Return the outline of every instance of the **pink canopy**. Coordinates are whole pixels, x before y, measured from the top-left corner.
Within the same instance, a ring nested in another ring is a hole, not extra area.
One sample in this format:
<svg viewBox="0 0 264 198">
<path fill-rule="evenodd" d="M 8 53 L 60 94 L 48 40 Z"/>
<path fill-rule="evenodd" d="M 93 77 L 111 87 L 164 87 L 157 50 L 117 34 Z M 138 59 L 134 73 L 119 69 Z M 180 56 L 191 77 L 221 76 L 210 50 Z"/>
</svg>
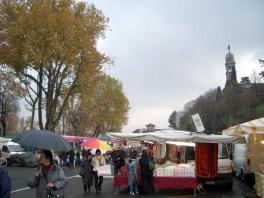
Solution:
<svg viewBox="0 0 264 198">
<path fill-rule="evenodd" d="M 67 136 L 63 135 L 63 138 L 68 142 L 80 142 L 86 139 L 87 139 L 87 137 L 75 136 Z"/>
</svg>

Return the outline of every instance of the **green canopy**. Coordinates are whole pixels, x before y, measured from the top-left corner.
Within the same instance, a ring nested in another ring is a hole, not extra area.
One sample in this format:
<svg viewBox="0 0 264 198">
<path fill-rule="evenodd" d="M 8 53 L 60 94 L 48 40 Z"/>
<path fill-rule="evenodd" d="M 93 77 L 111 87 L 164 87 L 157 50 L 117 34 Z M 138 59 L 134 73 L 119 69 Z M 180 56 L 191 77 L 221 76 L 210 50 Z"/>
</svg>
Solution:
<svg viewBox="0 0 264 198">
<path fill-rule="evenodd" d="M 98 137 L 98 139 L 105 140 L 109 140 L 110 138 L 110 136 L 109 136 L 104 133 L 102 135 L 101 133 Z"/>
</svg>

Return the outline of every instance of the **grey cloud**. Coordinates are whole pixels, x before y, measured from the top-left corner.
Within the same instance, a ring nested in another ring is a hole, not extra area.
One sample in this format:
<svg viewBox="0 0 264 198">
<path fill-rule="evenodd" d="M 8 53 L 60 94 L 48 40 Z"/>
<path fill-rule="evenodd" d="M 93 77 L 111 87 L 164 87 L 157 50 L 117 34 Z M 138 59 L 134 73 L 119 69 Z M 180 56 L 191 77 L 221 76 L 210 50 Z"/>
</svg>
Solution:
<svg viewBox="0 0 264 198">
<path fill-rule="evenodd" d="M 93 0 L 92 2 L 110 18 L 110 24 L 111 31 L 106 32 L 106 39 L 100 42 L 100 49 L 114 59 L 116 65 L 109 71 L 112 75 L 120 79 L 124 86 L 124 90 L 129 98 L 131 104 L 130 121 L 126 128 L 131 130 L 136 126 L 137 116 L 147 108 L 145 117 L 152 116 L 147 113 L 150 108 L 159 110 L 164 109 L 163 113 L 173 111 L 173 108 L 182 109 L 184 104 L 210 89 L 219 86 L 223 87 L 225 83 L 225 69 L 224 64 L 227 44 L 231 44 L 231 50 L 239 64 L 247 53 L 254 52 L 254 59 L 264 58 L 264 30 L 263 26 L 264 18 L 264 1 L 260 0 L 245 1 L 237 0 L 230 1 L 226 0 L 217 1 L 205 0 L 201 1 L 191 0 L 172 1 L 168 0 L 143 0 L 139 1 L 119 0 Z M 168 114 L 159 124 L 164 128 L 167 124 Z M 252 71 L 252 66 L 248 65 L 248 76 Z M 144 120 L 139 120 L 137 126 L 145 124 Z"/>
</svg>

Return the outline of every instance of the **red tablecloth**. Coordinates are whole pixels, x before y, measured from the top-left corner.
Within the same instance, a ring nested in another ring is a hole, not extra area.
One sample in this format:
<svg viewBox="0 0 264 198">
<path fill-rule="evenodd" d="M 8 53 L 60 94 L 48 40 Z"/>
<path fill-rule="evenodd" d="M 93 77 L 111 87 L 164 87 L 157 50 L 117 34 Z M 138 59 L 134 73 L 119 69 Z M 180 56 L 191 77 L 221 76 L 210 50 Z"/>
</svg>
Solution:
<svg viewBox="0 0 264 198">
<path fill-rule="evenodd" d="M 158 189 L 179 189 L 196 188 L 197 184 L 197 182 L 196 178 L 188 177 L 154 177 L 153 181 L 153 185 Z M 114 180 L 114 185 L 115 187 L 124 186 L 128 185 L 128 177 L 124 176 L 116 176 L 116 178 Z"/>
<path fill-rule="evenodd" d="M 154 177 L 153 182 L 154 187 L 158 189 L 181 189 L 196 188 L 197 184 L 196 178 L 188 177 Z"/>
</svg>

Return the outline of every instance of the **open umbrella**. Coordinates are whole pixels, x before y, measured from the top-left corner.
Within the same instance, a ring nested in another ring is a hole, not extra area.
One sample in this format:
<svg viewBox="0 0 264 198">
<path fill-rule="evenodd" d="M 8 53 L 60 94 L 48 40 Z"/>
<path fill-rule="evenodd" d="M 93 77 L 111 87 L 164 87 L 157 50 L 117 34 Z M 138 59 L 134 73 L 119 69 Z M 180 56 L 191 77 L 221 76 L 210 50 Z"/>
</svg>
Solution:
<svg viewBox="0 0 264 198">
<path fill-rule="evenodd" d="M 111 151 L 113 150 L 112 147 L 105 142 L 101 140 L 94 138 L 92 139 L 86 139 L 81 145 L 82 147 L 90 149 L 99 149 L 103 151 Z"/>
<path fill-rule="evenodd" d="M 57 151 L 68 151 L 72 149 L 71 145 L 66 141 L 64 139 L 61 135 L 55 133 L 47 130 L 31 130 L 24 133 L 24 134 L 18 142 L 19 144 L 23 146 L 27 146 L 34 147 L 38 149 L 52 150 Z"/>
</svg>

